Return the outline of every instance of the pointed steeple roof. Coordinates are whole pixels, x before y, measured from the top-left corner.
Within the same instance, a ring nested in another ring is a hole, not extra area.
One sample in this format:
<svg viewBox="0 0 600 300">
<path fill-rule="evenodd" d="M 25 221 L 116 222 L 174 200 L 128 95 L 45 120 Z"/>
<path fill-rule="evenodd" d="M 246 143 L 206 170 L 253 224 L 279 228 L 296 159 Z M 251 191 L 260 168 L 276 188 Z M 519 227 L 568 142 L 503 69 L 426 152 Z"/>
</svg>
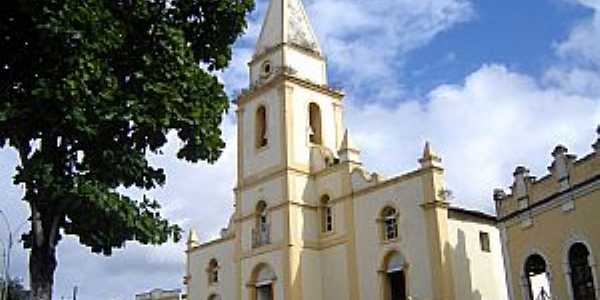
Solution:
<svg viewBox="0 0 600 300">
<path fill-rule="evenodd" d="M 344 134 L 340 149 L 341 150 L 357 150 L 352 139 L 350 138 L 349 131 L 350 130 L 346 129 Z"/>
<path fill-rule="evenodd" d="M 441 159 L 433 150 L 429 142 L 427 141 L 426 141 L 423 152 L 422 158 L 419 159 L 419 163 L 420 163 L 422 168 L 435 167 L 440 167 L 441 165 Z"/>
<path fill-rule="evenodd" d="M 197 234 L 195 230 L 194 229 L 190 229 L 188 237 L 187 244 L 188 248 L 191 249 L 197 247 L 199 244 L 199 239 Z"/>
<path fill-rule="evenodd" d="M 317 39 L 311 26 L 306 12 L 301 0 L 271 0 L 256 47 L 256 54 L 259 54 L 266 50 L 285 43 L 295 45 L 321 54 L 321 50 Z"/>
<path fill-rule="evenodd" d="M 346 128 L 338 153 L 342 162 L 351 161 L 349 162 L 360 163 L 360 152 L 353 142 L 351 138 L 348 130 Z"/>
</svg>

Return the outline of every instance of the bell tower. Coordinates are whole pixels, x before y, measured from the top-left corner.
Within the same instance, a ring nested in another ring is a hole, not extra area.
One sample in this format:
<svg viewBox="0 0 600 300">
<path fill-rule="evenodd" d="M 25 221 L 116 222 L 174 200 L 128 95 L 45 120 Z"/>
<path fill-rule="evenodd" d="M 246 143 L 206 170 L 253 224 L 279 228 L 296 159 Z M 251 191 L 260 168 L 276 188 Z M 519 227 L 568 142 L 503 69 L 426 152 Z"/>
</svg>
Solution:
<svg viewBox="0 0 600 300">
<path fill-rule="evenodd" d="M 238 110 L 238 182 L 242 182 L 250 178 L 260 177 L 268 172 L 293 166 L 302 169 L 310 169 L 310 148 L 317 147 L 335 153 L 341 143 L 343 132 L 341 117 L 341 101 L 343 94 L 327 85 L 327 77 L 326 62 L 301 0 L 272 0 L 267 11 L 253 57 L 249 63 L 249 87 L 243 91 L 237 100 Z"/>
<path fill-rule="evenodd" d="M 312 286 L 308 272 L 317 272 L 318 253 L 307 250 L 306 245 L 318 240 L 319 223 L 315 208 L 320 200 L 314 188 L 314 179 L 311 175 L 318 171 L 316 165 L 323 166 L 326 157 L 332 161 L 336 159 L 337 151 L 342 144 L 343 134 L 341 111 L 343 94 L 327 85 L 326 62 L 301 0 L 271 0 L 256 47 L 255 52 L 249 64 L 249 85 L 236 100 L 238 129 L 238 159 L 236 197 L 236 236 L 240 237 L 236 249 L 242 290 L 249 290 L 250 295 L 275 293 L 278 299 L 302 299 L 302 291 L 319 291 L 321 286 Z M 266 281 L 258 275 L 265 269 L 271 270 Z"/>
</svg>

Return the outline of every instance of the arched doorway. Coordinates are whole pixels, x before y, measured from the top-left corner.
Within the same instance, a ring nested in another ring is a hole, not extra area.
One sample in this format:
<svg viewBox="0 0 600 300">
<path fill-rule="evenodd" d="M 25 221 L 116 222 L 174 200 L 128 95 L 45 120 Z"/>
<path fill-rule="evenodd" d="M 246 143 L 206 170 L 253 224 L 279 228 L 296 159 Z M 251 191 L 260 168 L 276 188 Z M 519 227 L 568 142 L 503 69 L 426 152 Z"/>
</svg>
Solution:
<svg viewBox="0 0 600 300">
<path fill-rule="evenodd" d="M 573 299 L 576 300 L 596 300 L 592 267 L 591 267 L 589 259 L 590 253 L 587 247 L 583 243 L 579 242 L 572 245 L 569 249 L 568 257 L 569 261 L 570 276 Z"/>
<path fill-rule="evenodd" d="M 384 272 L 384 295 L 386 300 L 407 300 L 406 273 L 406 264 L 404 259 L 399 252 L 393 252 L 389 254 L 386 260 Z"/>
<path fill-rule="evenodd" d="M 524 270 L 526 282 L 527 293 L 530 300 L 547 300 L 551 299 L 550 282 L 545 259 L 540 254 L 532 254 L 527 259 L 525 263 Z"/>
<path fill-rule="evenodd" d="M 262 265 L 257 266 L 253 273 L 253 281 L 251 285 L 253 289 L 252 294 L 252 299 L 257 300 L 274 300 L 274 283 L 276 278 L 275 274 L 269 266 L 264 264 L 260 264 Z"/>
<path fill-rule="evenodd" d="M 213 295 L 209 296 L 208 300 L 222 300 L 220 296 L 216 294 L 211 294 Z"/>
</svg>

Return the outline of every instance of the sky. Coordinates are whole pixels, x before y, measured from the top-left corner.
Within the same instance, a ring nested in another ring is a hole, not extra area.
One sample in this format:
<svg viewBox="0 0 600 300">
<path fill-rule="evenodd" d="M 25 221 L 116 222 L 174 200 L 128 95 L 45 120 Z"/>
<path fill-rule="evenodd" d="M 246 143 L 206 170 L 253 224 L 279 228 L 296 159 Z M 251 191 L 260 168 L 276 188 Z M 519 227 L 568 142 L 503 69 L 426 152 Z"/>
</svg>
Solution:
<svg viewBox="0 0 600 300">
<path fill-rule="evenodd" d="M 508 186 L 512 183 L 512 173 L 517 165 L 526 165 L 536 177 L 545 175 L 551 162 L 550 152 L 558 143 L 567 146 L 571 153 L 582 156 L 592 151 L 590 146 L 597 138 L 595 129 L 600 123 L 600 0 L 303 0 L 327 58 L 330 84 L 345 89 L 344 122 L 361 151 L 366 168 L 389 177 L 415 169 L 425 141 L 430 141 L 443 160 L 448 188 L 454 192 L 453 205 L 493 212 L 492 189 Z M 55 299 L 69 299 L 73 286 L 78 286 L 80 300 L 112 300 L 133 299 L 135 294 L 155 288 L 181 288 L 185 269 L 184 243 L 169 243 L 156 248 L 131 243 L 108 258 L 93 254 L 73 237 L 67 237 L 58 245 L 59 264 L 56 276 Z M 233 188 L 235 180 L 235 121 L 232 108 L 222 126 L 227 146 L 221 159 L 214 165 L 185 163 L 175 159 L 176 138 L 172 137 L 162 156 L 151 156 L 151 162 L 166 169 L 167 185 L 148 194 L 163 201 L 163 214 L 186 229 L 196 228 L 203 242 L 215 237 L 233 212 Z M 248 32 L 236 42 L 231 66 L 219 75 L 231 95 L 248 85 L 247 62 L 252 55 L 267 4 L 267 0 L 257 0 L 256 10 L 250 15 Z M 29 212 L 21 201 L 22 189 L 11 184 L 17 157 L 10 149 L 0 150 L 0 209 L 8 215 L 13 231 L 21 232 L 29 228 L 25 221 Z M 19 243 L 12 251 L 11 275 L 27 280 L 27 253 Z M 1 225 L 0 239 L 6 242 L 7 230 Z"/>
</svg>

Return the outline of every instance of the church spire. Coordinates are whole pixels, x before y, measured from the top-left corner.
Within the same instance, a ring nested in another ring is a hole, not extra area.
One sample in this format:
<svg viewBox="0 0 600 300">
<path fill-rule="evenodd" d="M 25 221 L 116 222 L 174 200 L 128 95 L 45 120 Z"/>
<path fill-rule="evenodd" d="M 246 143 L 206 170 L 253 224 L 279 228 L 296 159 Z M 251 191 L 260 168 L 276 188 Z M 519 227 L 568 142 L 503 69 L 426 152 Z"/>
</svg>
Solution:
<svg viewBox="0 0 600 300">
<path fill-rule="evenodd" d="M 270 49 L 283 44 L 288 44 L 301 47 L 321 55 L 321 50 L 317 39 L 311 26 L 303 4 L 301 0 L 271 0 L 256 47 L 256 54 L 258 55 Z"/>
<path fill-rule="evenodd" d="M 427 141 L 426 141 L 423 152 L 422 158 L 419 159 L 419 163 L 421 164 L 421 168 L 426 169 L 424 168 L 437 167 L 441 167 L 441 159 L 433 150 L 429 142 Z"/>
</svg>

